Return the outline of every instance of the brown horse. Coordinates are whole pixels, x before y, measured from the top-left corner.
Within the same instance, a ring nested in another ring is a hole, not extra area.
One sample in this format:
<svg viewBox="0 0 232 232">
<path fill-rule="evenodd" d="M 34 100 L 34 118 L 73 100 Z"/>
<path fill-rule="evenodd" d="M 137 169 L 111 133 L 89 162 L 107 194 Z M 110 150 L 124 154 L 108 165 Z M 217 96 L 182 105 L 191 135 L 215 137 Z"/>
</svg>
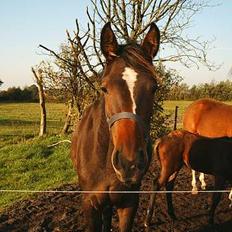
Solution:
<svg viewBox="0 0 232 232">
<path fill-rule="evenodd" d="M 215 189 L 220 190 L 224 188 L 225 182 L 227 180 L 232 181 L 232 140 L 226 137 L 220 138 L 207 138 L 182 130 L 176 130 L 157 140 L 155 144 L 154 151 L 157 155 L 161 165 L 161 171 L 158 179 L 153 181 L 153 190 L 158 191 L 162 186 L 166 186 L 167 191 L 172 191 L 174 187 L 174 182 L 180 169 L 184 164 L 188 167 L 198 171 L 213 175 L 215 176 Z M 214 214 L 216 207 L 220 201 L 221 193 L 215 193 L 214 191 L 209 221 L 212 225 L 214 221 Z M 155 200 L 155 194 L 152 193 L 146 219 L 145 226 L 149 227 L 153 211 Z M 168 212 L 172 219 L 176 219 L 172 202 L 172 196 L 171 192 L 167 192 L 166 198 L 167 196 Z M 231 200 L 231 193 L 229 197 Z"/>
<path fill-rule="evenodd" d="M 151 61 L 158 51 L 160 38 L 160 34 L 157 26 L 153 23 L 150 28 L 141 45 L 133 43 L 125 45 L 119 45 L 109 23 L 103 27 L 101 34 L 101 50 L 106 59 L 106 63 L 102 79 L 102 86 L 103 96 L 88 108 L 73 135 L 72 142 L 72 160 L 77 172 L 81 189 L 85 191 L 92 191 L 83 195 L 83 207 L 88 231 L 94 232 L 107 231 L 111 230 L 112 207 L 116 208 L 119 218 L 119 227 L 121 232 L 131 231 L 139 200 L 138 194 L 134 193 L 128 193 L 128 191 L 138 191 L 140 187 L 142 178 L 148 168 L 150 161 L 152 152 L 149 134 L 150 128 L 150 119 L 152 114 L 154 93 L 157 88 L 156 74 Z"/>
<path fill-rule="evenodd" d="M 212 99 L 200 99 L 190 104 L 184 113 L 183 118 L 183 128 L 188 131 L 194 133 L 204 136 L 209 137 L 232 137 L 232 106 L 223 103 Z"/>
<path fill-rule="evenodd" d="M 189 105 L 184 114 L 183 119 L 183 129 L 184 129 L 190 132 L 198 134 L 202 136 L 211 137 L 232 137 L 232 106 L 223 103 L 212 99 L 201 99 L 196 101 Z M 192 192 L 197 194 L 197 187 L 196 183 L 195 170 L 192 170 L 192 185 L 193 187 Z M 205 174 L 201 173 L 199 178 L 201 182 L 201 188 L 205 190 L 206 184 L 204 180 L 204 175 Z"/>
</svg>

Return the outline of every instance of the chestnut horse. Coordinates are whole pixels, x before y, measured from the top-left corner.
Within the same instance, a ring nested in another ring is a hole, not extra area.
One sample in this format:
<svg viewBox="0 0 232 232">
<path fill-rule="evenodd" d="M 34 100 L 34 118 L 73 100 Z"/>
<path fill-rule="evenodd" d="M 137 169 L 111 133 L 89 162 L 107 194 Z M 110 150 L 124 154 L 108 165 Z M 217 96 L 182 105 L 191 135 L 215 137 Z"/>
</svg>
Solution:
<svg viewBox="0 0 232 232">
<path fill-rule="evenodd" d="M 222 137 L 224 138 L 207 138 L 182 130 L 176 130 L 157 140 L 154 147 L 154 154 L 156 153 L 161 165 L 161 171 L 158 179 L 153 181 L 153 190 L 158 191 L 164 185 L 168 191 L 172 191 L 174 187 L 174 182 L 180 169 L 181 169 L 184 164 L 189 168 L 209 174 L 214 175 L 215 179 L 215 189 L 220 190 L 224 188 L 225 182 L 227 180 L 232 181 L 232 138 Z M 214 212 L 220 200 L 221 192 L 214 192 L 210 212 L 209 222 L 213 225 L 214 219 Z M 147 215 L 145 222 L 145 226 L 149 227 L 153 211 L 155 200 L 155 193 L 151 195 L 150 203 L 148 208 Z M 168 208 L 168 213 L 172 220 L 176 218 L 172 202 L 172 192 L 166 193 Z M 231 201 L 231 192 L 229 198 Z"/>
<path fill-rule="evenodd" d="M 86 221 L 87 230 L 90 232 L 111 231 L 112 206 L 116 208 L 119 218 L 119 227 L 121 232 L 126 232 L 131 231 L 135 215 L 138 207 L 139 197 L 137 193 L 130 193 L 130 191 L 139 191 L 142 178 L 148 168 L 151 159 L 152 151 L 150 137 L 150 121 L 153 111 L 153 99 L 154 93 L 157 88 L 156 74 L 152 63 L 153 57 L 157 54 L 160 41 L 160 35 L 159 30 L 153 22 L 141 45 L 133 43 L 123 45 L 119 45 L 109 23 L 102 28 L 100 44 L 102 52 L 106 59 L 106 62 L 101 82 L 103 94 L 100 99 L 92 104 L 86 111 L 72 137 L 72 152 L 71 157 L 77 173 L 80 186 L 83 191 L 90 191 L 83 194 L 83 209 Z"/>
<path fill-rule="evenodd" d="M 189 105 L 184 113 L 183 118 L 183 129 L 193 133 L 208 137 L 232 137 L 232 106 L 223 103 L 212 99 L 201 99 L 196 101 Z M 192 185 L 193 187 L 192 192 L 197 194 L 197 187 L 196 183 L 195 170 L 192 170 Z M 201 182 L 201 188 L 205 190 L 206 184 L 204 180 L 204 175 L 205 174 L 201 173 L 199 178 Z"/>
</svg>

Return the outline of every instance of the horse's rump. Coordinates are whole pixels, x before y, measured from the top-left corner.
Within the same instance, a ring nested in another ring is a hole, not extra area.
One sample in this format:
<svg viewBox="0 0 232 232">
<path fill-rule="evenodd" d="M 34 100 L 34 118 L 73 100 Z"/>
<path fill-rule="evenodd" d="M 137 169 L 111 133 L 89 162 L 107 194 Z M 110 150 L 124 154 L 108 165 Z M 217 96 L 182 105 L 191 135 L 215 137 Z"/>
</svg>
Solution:
<svg viewBox="0 0 232 232">
<path fill-rule="evenodd" d="M 232 114 L 232 106 L 223 103 L 212 99 L 201 99 L 196 101 L 189 105 L 184 113 L 183 120 L 183 128 L 188 131 L 198 134 L 202 136 L 211 137 L 223 137 L 225 136 L 232 137 L 232 120 L 231 122 Z"/>
</svg>

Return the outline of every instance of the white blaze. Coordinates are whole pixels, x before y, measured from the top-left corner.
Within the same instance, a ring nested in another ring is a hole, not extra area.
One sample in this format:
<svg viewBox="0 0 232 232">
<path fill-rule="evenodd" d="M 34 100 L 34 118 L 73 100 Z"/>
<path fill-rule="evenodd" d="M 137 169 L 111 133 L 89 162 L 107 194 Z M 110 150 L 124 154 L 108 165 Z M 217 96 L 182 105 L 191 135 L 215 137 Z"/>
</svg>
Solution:
<svg viewBox="0 0 232 232">
<path fill-rule="evenodd" d="M 135 83 L 137 79 L 137 73 L 132 69 L 128 67 L 127 66 L 122 74 L 123 75 L 122 78 L 123 79 L 125 80 L 128 86 L 128 87 L 130 94 L 132 102 L 132 109 L 133 113 L 137 113 L 135 112 L 136 110 L 136 106 L 134 98 L 134 89 Z"/>
</svg>

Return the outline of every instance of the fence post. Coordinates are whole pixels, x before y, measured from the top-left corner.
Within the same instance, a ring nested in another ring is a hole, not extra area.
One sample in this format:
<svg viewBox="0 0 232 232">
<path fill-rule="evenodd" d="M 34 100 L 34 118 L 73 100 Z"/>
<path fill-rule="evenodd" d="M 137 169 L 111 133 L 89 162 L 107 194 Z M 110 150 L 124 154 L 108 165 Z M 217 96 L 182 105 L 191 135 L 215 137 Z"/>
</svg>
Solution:
<svg viewBox="0 0 232 232">
<path fill-rule="evenodd" d="M 177 124 L 178 110 L 179 106 L 176 106 L 175 109 L 174 122 L 174 128 L 172 129 L 176 130 L 177 128 Z"/>
</svg>

